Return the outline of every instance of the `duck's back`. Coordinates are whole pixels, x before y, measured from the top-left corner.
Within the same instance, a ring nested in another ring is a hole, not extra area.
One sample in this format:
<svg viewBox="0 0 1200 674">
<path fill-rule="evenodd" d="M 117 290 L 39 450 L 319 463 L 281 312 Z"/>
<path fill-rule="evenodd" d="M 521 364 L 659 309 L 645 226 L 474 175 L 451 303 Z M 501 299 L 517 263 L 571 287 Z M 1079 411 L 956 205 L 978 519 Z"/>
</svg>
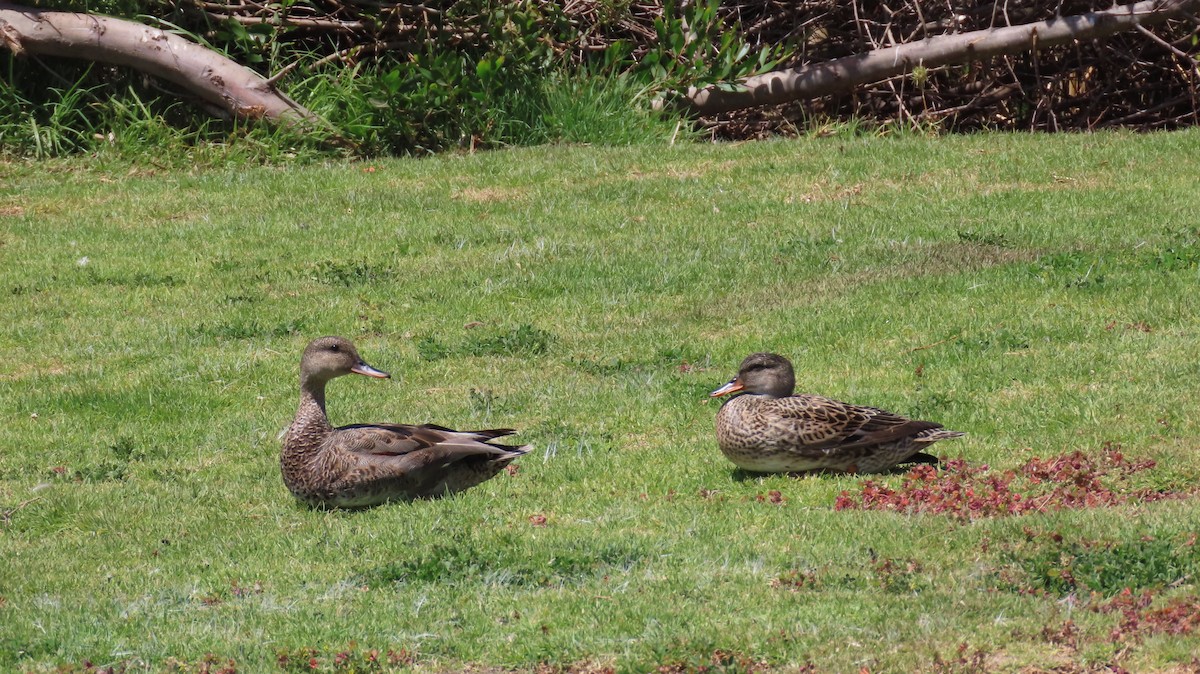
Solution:
<svg viewBox="0 0 1200 674">
<path fill-rule="evenodd" d="M 743 469 L 759 472 L 796 472 L 814 470 L 857 472 L 872 472 L 885 469 L 918 451 L 921 434 L 940 428 L 938 423 L 912 420 L 875 408 L 852 405 L 820 396 L 800 394 L 775 399 L 764 395 L 742 395 L 728 401 L 717 414 L 716 429 L 720 449 L 730 460 Z"/>
</svg>

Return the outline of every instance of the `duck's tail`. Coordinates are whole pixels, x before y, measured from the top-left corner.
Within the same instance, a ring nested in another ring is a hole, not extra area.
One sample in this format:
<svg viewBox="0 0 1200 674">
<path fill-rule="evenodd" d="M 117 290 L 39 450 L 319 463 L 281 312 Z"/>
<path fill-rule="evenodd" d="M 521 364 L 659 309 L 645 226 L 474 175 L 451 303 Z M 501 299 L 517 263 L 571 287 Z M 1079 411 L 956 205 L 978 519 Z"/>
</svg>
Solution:
<svg viewBox="0 0 1200 674">
<path fill-rule="evenodd" d="M 940 428 L 923 431 L 913 438 L 914 441 L 922 443 L 929 443 L 962 437 L 967 433 Z"/>
<path fill-rule="evenodd" d="M 506 428 L 460 431 L 432 424 L 423 424 L 425 428 L 444 432 L 461 434 L 494 448 L 504 450 L 506 454 L 494 459 L 508 462 L 526 453 L 533 447 L 530 445 L 524 445 L 516 446 L 495 442 L 498 438 L 502 438 L 518 433 L 515 429 Z"/>
</svg>

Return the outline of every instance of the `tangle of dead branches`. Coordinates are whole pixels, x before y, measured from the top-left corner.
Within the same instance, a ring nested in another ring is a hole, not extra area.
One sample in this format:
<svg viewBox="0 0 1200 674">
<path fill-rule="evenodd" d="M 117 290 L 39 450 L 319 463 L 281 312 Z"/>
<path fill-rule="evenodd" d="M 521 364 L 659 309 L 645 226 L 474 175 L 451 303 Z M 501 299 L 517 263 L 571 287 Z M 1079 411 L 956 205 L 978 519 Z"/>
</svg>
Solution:
<svg viewBox="0 0 1200 674">
<path fill-rule="evenodd" d="M 1147 29 L 1025 54 L 915 72 L 844 93 L 762 109 L 745 110 L 701 120 L 721 136 L 743 138 L 773 133 L 822 120 L 849 119 L 956 130 L 989 128 L 1056 131 L 1121 127 L 1155 129 L 1196 125 L 1200 120 L 1197 17 L 1188 13 L 1182 18 Z M 656 24 L 667 13 L 685 17 L 689 6 L 705 0 L 681 0 L 669 7 L 649 0 L 530 0 L 509 3 L 474 0 L 428 0 L 422 3 L 387 0 L 299 0 L 293 4 L 239 0 L 176 0 L 178 10 L 207 18 L 214 27 L 234 23 L 261 31 L 270 26 L 287 40 L 323 54 L 325 63 L 343 63 L 435 47 L 485 51 L 499 38 L 484 28 L 497 22 L 483 20 L 486 12 L 501 11 L 506 4 L 546 15 L 543 39 L 560 59 L 583 63 L 621 41 L 634 63 L 661 39 Z M 972 3 L 949 0 L 739 0 L 719 2 L 719 20 L 753 47 L 787 45 L 793 57 L 784 66 L 816 63 L 940 35 L 1030 23 L 1111 7 L 1111 0 L 980 0 Z"/>
</svg>

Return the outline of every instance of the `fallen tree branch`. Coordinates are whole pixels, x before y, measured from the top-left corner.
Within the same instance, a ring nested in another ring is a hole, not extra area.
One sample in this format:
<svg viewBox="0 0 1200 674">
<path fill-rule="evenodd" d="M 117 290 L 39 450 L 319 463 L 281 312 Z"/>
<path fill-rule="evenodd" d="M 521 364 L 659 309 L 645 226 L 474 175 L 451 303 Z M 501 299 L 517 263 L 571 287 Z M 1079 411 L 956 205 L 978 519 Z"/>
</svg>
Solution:
<svg viewBox="0 0 1200 674">
<path fill-rule="evenodd" d="M 211 17 L 218 21 L 229 19 L 246 26 L 259 25 L 300 27 L 309 28 L 322 28 L 345 32 L 360 32 L 366 29 L 367 25 L 361 21 L 344 21 L 333 19 L 311 18 L 297 17 L 247 16 L 239 15 L 227 16 L 215 13 L 208 13 Z"/>
<path fill-rule="evenodd" d="M 1138 118 L 1151 115 L 1161 110 L 1189 101 L 1193 97 L 1189 94 L 1185 94 L 1140 111 L 1139 110 L 1119 118 L 1098 124 L 1100 128 L 1119 126 L 1130 122 Z"/>
<path fill-rule="evenodd" d="M 1193 61 L 1189 55 L 1156 35 L 1142 25 L 1139 25 L 1135 28 L 1142 34 L 1152 41 L 1161 46 L 1190 64 L 1195 65 L 1195 61 Z"/>
<path fill-rule="evenodd" d="M 272 87 L 270 83 L 253 71 L 210 49 L 159 29 L 130 21 L 81 13 L 46 11 L 19 6 L 0 0 L 0 34 L 4 45 L 17 56 L 28 54 L 92 60 L 130 67 L 174 83 L 235 117 L 249 120 L 266 119 L 278 122 L 319 121 L 312 113 Z"/>
<path fill-rule="evenodd" d="M 690 89 L 681 104 L 696 113 L 707 115 L 848 91 L 857 86 L 906 74 L 918 65 L 928 68 L 971 62 L 996 56 L 1037 50 L 1077 41 L 1101 38 L 1141 26 L 1154 25 L 1188 14 L 1200 6 L 1200 0 L 1146 0 L 1101 11 L 1034 23 L 939 36 L 810 65 L 766 73 L 746 79 L 735 91 L 714 86 Z"/>
</svg>

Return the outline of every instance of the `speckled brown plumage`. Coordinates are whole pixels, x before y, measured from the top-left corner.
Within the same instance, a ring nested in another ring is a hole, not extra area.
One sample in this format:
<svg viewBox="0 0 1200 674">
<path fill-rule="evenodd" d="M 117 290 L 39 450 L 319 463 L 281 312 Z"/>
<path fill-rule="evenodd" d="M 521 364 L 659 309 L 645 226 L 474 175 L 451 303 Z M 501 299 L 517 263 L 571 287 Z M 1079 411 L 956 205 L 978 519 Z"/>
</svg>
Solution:
<svg viewBox="0 0 1200 674">
<path fill-rule="evenodd" d="M 497 444 L 492 441 L 516 432 L 511 429 L 460 431 L 434 425 L 358 424 L 332 428 L 325 412 L 325 385 L 335 377 L 353 373 L 382 378 L 389 376 L 364 363 L 351 342 L 339 337 L 323 337 L 308 344 L 301 361 L 300 404 L 295 418 L 282 437 L 281 466 L 284 483 L 297 498 L 311 505 L 339 507 L 367 507 L 388 501 L 436 497 L 470 488 L 496 475 L 514 459 L 527 452 L 527 448 Z"/>
<path fill-rule="evenodd" d="M 960 437 L 965 433 L 946 430 L 935 422 L 912 420 L 877 408 L 854 405 L 814 395 L 794 394 L 795 379 L 791 362 L 778 354 L 758 353 L 749 356 L 743 361 L 735 378 L 711 394 L 716 396 L 742 392 L 722 405 L 716 419 L 716 431 L 720 449 L 732 462 L 745 470 L 759 472 L 795 472 L 819 470 L 835 472 L 867 473 L 883 471 L 899 463 L 921 460 L 937 460 L 919 452 L 935 441 Z"/>
</svg>

